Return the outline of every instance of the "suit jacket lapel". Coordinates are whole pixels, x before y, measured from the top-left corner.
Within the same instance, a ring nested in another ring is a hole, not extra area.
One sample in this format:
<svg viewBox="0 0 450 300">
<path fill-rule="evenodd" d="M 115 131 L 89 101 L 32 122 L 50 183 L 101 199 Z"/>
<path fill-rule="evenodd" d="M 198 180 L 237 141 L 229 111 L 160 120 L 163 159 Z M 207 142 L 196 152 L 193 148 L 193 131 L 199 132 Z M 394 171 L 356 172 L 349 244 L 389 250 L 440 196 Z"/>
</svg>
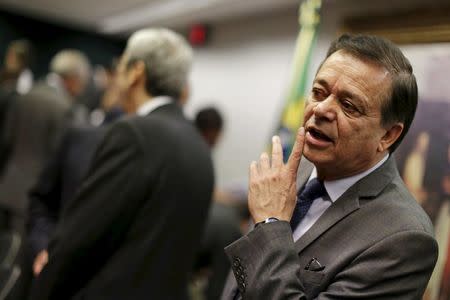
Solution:
<svg viewBox="0 0 450 300">
<path fill-rule="evenodd" d="M 384 188 L 398 173 L 395 164 L 394 158 L 390 157 L 385 163 L 376 170 L 360 180 L 351 187 L 340 197 L 325 211 L 311 228 L 299 239 L 295 243 L 295 247 L 299 253 L 315 240 L 327 230 L 342 219 L 356 210 L 360 208 L 360 199 L 365 198 L 369 199 L 377 196 Z"/>
</svg>

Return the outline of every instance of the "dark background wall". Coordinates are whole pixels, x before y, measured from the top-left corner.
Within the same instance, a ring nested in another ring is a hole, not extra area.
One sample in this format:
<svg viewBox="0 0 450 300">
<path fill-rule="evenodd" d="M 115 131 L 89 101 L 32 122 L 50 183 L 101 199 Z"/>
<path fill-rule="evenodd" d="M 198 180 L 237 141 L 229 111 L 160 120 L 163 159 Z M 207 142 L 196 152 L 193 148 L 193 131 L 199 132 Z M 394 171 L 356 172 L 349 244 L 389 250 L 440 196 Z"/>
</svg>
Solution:
<svg viewBox="0 0 450 300">
<path fill-rule="evenodd" d="M 3 61 L 7 46 L 9 42 L 15 39 L 26 38 L 32 42 L 35 48 L 35 61 L 33 69 L 36 79 L 46 74 L 48 70 L 48 65 L 53 55 L 60 50 L 66 48 L 74 48 L 83 51 L 88 57 L 93 65 L 98 64 L 105 65 L 109 65 L 114 57 L 118 57 L 122 51 L 125 45 L 125 40 L 75 29 L 42 21 L 27 17 L 21 16 L 0 10 L 0 65 L 3 66 Z"/>
</svg>

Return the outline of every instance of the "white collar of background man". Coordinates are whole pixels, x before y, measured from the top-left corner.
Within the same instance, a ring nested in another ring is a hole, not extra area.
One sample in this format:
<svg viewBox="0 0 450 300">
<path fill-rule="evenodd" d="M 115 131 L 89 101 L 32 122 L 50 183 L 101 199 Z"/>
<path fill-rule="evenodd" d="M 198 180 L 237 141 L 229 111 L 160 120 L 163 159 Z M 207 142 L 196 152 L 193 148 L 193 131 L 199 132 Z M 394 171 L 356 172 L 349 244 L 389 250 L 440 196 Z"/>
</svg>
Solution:
<svg viewBox="0 0 450 300">
<path fill-rule="evenodd" d="M 149 99 L 140 106 L 137 111 L 137 115 L 142 116 L 148 115 L 150 113 L 159 107 L 170 103 L 173 101 L 171 97 L 167 96 L 160 96 Z"/>
</svg>

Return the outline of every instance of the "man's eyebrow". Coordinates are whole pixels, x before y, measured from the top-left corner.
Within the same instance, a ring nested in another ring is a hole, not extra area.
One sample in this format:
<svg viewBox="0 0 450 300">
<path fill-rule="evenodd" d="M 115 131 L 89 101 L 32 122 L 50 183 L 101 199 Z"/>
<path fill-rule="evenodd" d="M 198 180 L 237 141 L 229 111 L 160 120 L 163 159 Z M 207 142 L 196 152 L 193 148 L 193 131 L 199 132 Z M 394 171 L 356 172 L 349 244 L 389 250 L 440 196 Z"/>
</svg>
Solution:
<svg viewBox="0 0 450 300">
<path fill-rule="evenodd" d="M 348 91 L 339 91 L 338 99 L 339 98 L 348 98 L 352 100 L 352 101 L 361 111 L 363 113 L 366 111 L 367 107 L 367 102 L 362 100 L 364 99 L 360 96 L 356 94 L 352 93 Z"/>
<path fill-rule="evenodd" d="M 329 89 L 329 85 L 327 81 L 324 79 L 320 78 L 316 78 L 313 83 L 317 83 L 323 86 L 324 88 Z"/>
<path fill-rule="evenodd" d="M 339 96 L 343 98 L 349 98 L 356 101 L 361 104 L 363 103 L 362 98 L 356 94 L 349 92 L 351 91 L 347 91 L 343 90 L 345 91 L 339 91 Z"/>
<path fill-rule="evenodd" d="M 349 98 L 355 101 L 357 103 L 354 103 L 364 107 L 364 102 L 362 97 L 349 91 L 348 91 L 342 90 L 344 91 L 339 91 L 338 94 L 339 98 Z M 321 78 L 316 78 L 313 83 L 314 83 L 318 84 L 322 86 L 329 91 L 330 87 L 328 83 L 325 79 Z"/>
</svg>

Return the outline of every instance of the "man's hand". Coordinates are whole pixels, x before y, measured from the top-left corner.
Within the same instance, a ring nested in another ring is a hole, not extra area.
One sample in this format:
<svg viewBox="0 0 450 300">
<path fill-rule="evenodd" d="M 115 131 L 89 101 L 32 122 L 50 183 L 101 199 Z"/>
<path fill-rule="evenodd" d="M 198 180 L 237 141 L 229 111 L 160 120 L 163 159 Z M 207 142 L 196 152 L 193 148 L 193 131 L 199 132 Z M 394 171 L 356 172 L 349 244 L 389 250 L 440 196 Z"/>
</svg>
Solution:
<svg viewBox="0 0 450 300">
<path fill-rule="evenodd" d="M 38 276 L 48 261 L 48 254 L 47 250 L 41 250 L 43 251 L 39 252 L 34 261 L 33 266 L 33 272 L 35 276 Z"/>
<path fill-rule="evenodd" d="M 283 164 L 283 155 L 281 143 L 278 136 L 274 136 L 272 140 L 272 163 L 267 153 L 262 154 L 259 162 L 253 161 L 250 166 L 248 203 L 250 212 L 255 223 L 260 222 L 270 217 L 274 217 L 280 220 L 290 221 L 296 202 L 296 194 L 297 190 L 296 186 L 297 172 L 302 154 L 305 135 L 304 127 L 301 127 L 298 132 L 292 152 L 287 163 Z"/>
</svg>

